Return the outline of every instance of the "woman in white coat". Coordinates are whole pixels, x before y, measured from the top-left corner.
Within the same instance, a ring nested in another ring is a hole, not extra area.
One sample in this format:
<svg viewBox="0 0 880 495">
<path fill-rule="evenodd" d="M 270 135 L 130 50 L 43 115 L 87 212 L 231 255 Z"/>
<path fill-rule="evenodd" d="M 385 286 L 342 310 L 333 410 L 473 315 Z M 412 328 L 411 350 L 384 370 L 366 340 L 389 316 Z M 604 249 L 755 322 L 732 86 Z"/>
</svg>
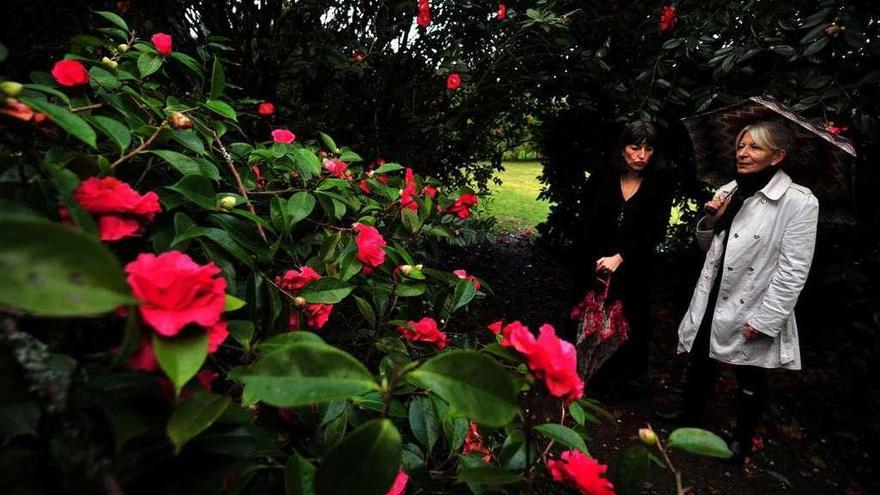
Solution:
<svg viewBox="0 0 880 495">
<path fill-rule="evenodd" d="M 767 368 L 801 369 L 800 356 L 794 307 L 807 278 L 814 252 L 819 210 L 818 201 L 808 188 L 793 183 L 781 166 L 792 147 L 793 135 L 784 124 L 767 121 L 745 126 L 736 139 L 737 179 L 719 189 L 716 195 L 705 207 L 705 215 L 697 225 L 697 241 L 708 253 L 687 313 L 679 326 L 679 352 L 689 352 L 689 364 L 682 409 L 669 416 L 697 426 L 705 423 L 705 409 L 715 380 L 718 361 L 734 365 L 738 384 L 737 426 L 730 445 L 735 461 L 741 462 L 750 452 L 752 440 L 765 402 Z"/>
</svg>

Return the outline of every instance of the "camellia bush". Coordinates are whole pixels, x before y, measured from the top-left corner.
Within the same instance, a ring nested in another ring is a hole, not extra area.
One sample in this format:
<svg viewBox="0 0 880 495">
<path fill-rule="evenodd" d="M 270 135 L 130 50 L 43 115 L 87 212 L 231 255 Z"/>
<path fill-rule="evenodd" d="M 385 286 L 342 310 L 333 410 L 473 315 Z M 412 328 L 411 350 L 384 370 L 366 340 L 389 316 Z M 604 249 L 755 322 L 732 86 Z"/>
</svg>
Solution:
<svg viewBox="0 0 880 495">
<path fill-rule="evenodd" d="M 390 161 L 365 159 L 325 134 L 305 138 L 272 121 L 276 106 L 270 102 L 227 99 L 221 40 L 212 40 L 196 58 L 174 50 L 173 37 L 158 32 L 143 40 L 112 12 L 97 12 L 106 24 L 92 34 L 76 36 L 68 53 L 32 76 L 32 82 L 1 81 L 3 140 L 0 149 L 0 365 L 4 369 L 0 416 L 0 485 L 5 493 L 65 492 L 70 493 L 355 493 L 372 494 L 504 489 L 547 492 L 568 487 L 590 494 L 625 493 L 641 486 L 651 456 L 643 446 L 630 450 L 612 485 L 604 465 L 589 456 L 584 440 L 588 424 L 606 412 L 585 396 L 574 349 L 545 324 L 536 336 L 518 321 L 479 328 L 468 321 L 467 304 L 488 291 L 486 282 L 461 270 L 439 270 L 437 255 L 446 244 L 465 245 L 481 238 L 470 211 L 479 200 L 471 189 L 451 188 Z M 719 438 L 679 433 L 677 446 L 709 455 L 728 455 Z M 253 143 L 238 125 L 244 121 L 266 131 Z M 192 88 L 184 94 L 168 94 L 169 81 Z"/>
</svg>

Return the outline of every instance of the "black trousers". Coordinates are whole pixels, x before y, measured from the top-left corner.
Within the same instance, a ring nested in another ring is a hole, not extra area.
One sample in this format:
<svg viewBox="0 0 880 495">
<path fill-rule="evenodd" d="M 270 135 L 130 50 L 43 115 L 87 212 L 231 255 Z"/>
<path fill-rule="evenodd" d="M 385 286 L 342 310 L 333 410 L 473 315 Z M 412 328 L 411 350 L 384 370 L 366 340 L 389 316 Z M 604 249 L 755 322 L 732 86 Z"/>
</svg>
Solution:
<svg viewBox="0 0 880 495">
<path fill-rule="evenodd" d="M 683 407 L 686 421 L 696 426 L 706 426 L 706 406 L 712 394 L 718 371 L 718 362 L 709 356 L 711 325 L 711 313 L 709 313 L 703 320 L 689 355 L 687 374 L 684 392 Z M 748 448 L 755 433 L 766 402 L 767 388 L 767 378 L 765 369 L 758 367 L 742 365 L 736 365 L 734 370 L 737 382 L 737 424 L 734 434 L 734 439 L 739 441 Z M 707 312 L 713 312 L 714 308 L 710 307 Z"/>
</svg>

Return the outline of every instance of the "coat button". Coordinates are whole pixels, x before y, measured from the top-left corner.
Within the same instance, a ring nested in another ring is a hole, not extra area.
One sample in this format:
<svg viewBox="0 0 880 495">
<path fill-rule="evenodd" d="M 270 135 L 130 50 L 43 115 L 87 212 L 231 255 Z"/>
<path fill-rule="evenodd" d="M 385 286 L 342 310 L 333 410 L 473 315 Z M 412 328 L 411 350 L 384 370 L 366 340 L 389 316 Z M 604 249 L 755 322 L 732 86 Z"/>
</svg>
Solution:
<svg viewBox="0 0 880 495">
<path fill-rule="evenodd" d="M 740 299 L 740 304 L 744 304 L 745 303 L 744 299 Z"/>
<path fill-rule="evenodd" d="M 754 237 L 754 239 L 759 239 L 760 237 L 760 235 L 755 234 Z"/>
<path fill-rule="evenodd" d="M 721 297 L 723 298 L 722 299 L 726 301 L 728 298 L 726 295 Z"/>
<path fill-rule="evenodd" d="M 766 199 L 761 199 L 761 204 L 765 204 L 767 203 Z"/>
<path fill-rule="evenodd" d="M 728 271 L 732 271 L 733 269 L 733 267 L 732 266 L 728 266 L 727 269 Z"/>
<path fill-rule="evenodd" d="M 737 232 L 736 234 L 735 232 L 734 237 L 734 238 L 738 238 L 739 237 Z"/>
<path fill-rule="evenodd" d="M 748 269 L 750 272 L 754 272 L 754 268 L 750 266 Z"/>
</svg>

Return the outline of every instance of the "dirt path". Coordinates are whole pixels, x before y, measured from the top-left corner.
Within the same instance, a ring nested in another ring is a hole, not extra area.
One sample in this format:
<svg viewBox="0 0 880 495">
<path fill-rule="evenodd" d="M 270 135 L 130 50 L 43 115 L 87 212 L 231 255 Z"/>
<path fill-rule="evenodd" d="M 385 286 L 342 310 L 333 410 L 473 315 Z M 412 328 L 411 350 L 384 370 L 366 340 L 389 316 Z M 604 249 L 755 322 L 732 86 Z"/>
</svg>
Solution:
<svg viewBox="0 0 880 495">
<path fill-rule="evenodd" d="M 673 453 L 672 459 L 695 494 L 765 494 L 769 493 L 848 494 L 870 493 L 877 488 L 871 468 L 874 461 L 861 439 L 835 416 L 841 406 L 854 403 L 842 375 L 830 371 L 832 364 L 822 362 L 826 350 L 803 349 L 805 360 L 815 364 L 810 370 L 799 372 L 772 372 L 770 378 L 771 403 L 756 441 L 757 450 L 743 467 L 681 453 Z M 569 312 L 566 297 L 573 288 L 572 271 L 556 256 L 537 247 L 530 236 L 510 234 L 500 237 L 498 243 L 452 254 L 448 260 L 450 267 L 463 268 L 489 282 L 495 295 L 475 304 L 472 324 L 483 326 L 498 319 L 520 320 L 534 330 L 545 321 L 559 328 Z M 684 312 L 673 293 L 682 291 L 685 277 L 661 272 L 652 308 L 653 322 L 651 393 L 637 397 L 618 393 L 596 398 L 587 387 L 586 395 L 603 401 L 617 420 L 593 427 L 588 444 L 592 454 L 602 462 L 609 462 L 619 450 L 637 442 L 637 430 L 649 421 L 664 439 L 674 426 L 652 418 L 650 413 L 656 405 L 671 404 L 679 399 L 684 369 L 684 361 L 675 355 L 677 321 L 675 315 Z M 725 370 L 716 386 L 717 393 L 710 410 L 711 430 L 722 435 L 731 429 L 734 413 L 732 401 L 736 384 L 729 370 Z M 653 465 L 650 480 L 643 493 L 671 494 L 675 491 L 670 472 Z"/>
</svg>

